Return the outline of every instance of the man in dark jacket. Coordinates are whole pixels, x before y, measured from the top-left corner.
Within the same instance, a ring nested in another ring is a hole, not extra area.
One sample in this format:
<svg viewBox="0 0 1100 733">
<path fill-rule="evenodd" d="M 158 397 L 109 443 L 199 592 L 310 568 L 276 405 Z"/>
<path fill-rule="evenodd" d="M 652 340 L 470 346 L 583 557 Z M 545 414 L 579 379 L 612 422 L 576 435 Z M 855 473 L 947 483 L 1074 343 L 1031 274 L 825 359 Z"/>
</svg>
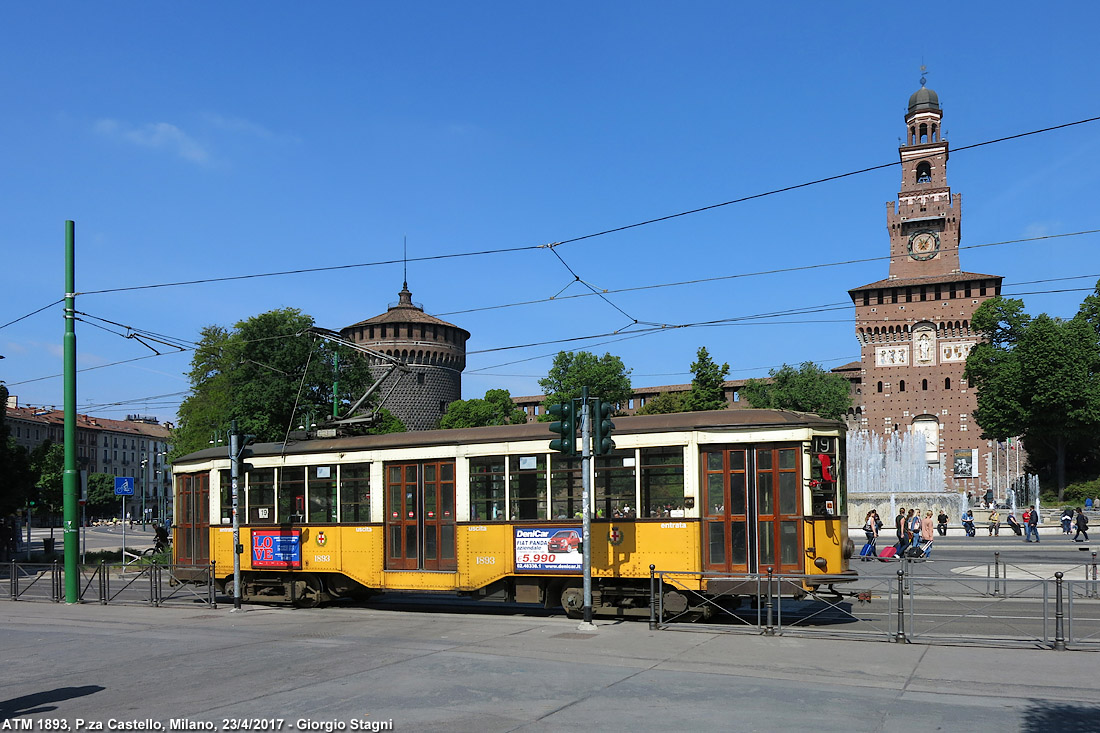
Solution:
<svg viewBox="0 0 1100 733">
<path fill-rule="evenodd" d="M 1036 543 L 1040 542 L 1038 532 L 1039 514 L 1034 505 L 1029 507 L 1029 514 L 1025 530 L 1025 541 L 1031 542 L 1033 536 Z"/>
</svg>

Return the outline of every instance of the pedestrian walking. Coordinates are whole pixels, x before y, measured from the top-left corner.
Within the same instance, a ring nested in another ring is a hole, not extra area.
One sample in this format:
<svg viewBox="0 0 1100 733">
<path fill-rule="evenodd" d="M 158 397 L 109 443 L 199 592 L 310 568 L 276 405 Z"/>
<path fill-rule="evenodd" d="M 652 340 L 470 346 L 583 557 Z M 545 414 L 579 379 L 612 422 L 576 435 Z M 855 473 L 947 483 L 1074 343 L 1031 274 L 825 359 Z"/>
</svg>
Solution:
<svg viewBox="0 0 1100 733">
<path fill-rule="evenodd" d="M 1074 537 L 1074 542 L 1088 541 L 1088 535 L 1087 531 L 1088 527 L 1088 520 L 1081 508 L 1078 508 L 1076 512 L 1075 525 L 1076 529 L 1076 533 Z M 1081 535 L 1084 535 L 1084 540 L 1080 539 Z"/>
<path fill-rule="evenodd" d="M 1025 541 L 1031 542 L 1033 536 L 1036 543 L 1040 542 L 1038 533 L 1039 513 L 1033 504 L 1029 509 L 1029 513 L 1025 525 Z"/>
<path fill-rule="evenodd" d="M 897 540 L 897 552 L 899 556 L 903 553 L 907 543 L 905 541 L 905 531 L 906 509 L 901 506 L 895 518 L 895 524 Z"/>
<path fill-rule="evenodd" d="M 863 527 L 866 537 L 866 542 L 860 553 L 861 561 L 868 561 L 877 556 L 876 544 L 878 536 L 878 527 L 876 523 L 876 517 L 873 509 L 867 513 Z"/>
</svg>

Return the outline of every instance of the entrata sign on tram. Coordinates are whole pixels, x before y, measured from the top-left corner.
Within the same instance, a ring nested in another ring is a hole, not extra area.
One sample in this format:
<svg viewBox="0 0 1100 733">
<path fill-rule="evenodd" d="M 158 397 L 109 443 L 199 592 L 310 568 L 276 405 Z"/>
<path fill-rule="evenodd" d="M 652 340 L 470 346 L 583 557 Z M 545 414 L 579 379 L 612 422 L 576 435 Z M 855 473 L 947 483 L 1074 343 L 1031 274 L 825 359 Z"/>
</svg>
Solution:
<svg viewBox="0 0 1100 733">
<path fill-rule="evenodd" d="M 253 568 L 301 569 L 301 529 L 269 530 L 252 529 L 251 534 L 251 563 Z"/>
<path fill-rule="evenodd" d="M 517 572 L 546 571 L 568 571 L 579 572 L 582 568 L 582 536 L 580 527 L 550 527 L 528 528 L 516 527 L 515 532 L 515 567 Z"/>
</svg>

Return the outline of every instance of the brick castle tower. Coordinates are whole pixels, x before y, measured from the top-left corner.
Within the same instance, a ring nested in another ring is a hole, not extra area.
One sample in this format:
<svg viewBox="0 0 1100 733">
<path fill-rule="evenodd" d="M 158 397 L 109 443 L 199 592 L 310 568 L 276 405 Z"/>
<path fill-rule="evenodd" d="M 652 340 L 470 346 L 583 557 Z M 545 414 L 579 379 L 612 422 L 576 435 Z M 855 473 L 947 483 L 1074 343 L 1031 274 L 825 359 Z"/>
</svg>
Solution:
<svg viewBox="0 0 1100 733">
<path fill-rule="evenodd" d="M 461 398 L 461 373 L 465 366 L 465 345 L 470 332 L 425 313 L 422 305 L 413 302 L 406 282 L 399 293 L 399 302 L 389 304 L 387 312 L 341 329 L 340 334 L 347 339 L 404 360 L 410 367 L 409 373 L 394 371 L 378 390 L 386 399 L 383 406 L 401 420 L 408 430 L 427 430 L 436 428 L 449 403 Z M 378 379 L 390 364 L 371 360 L 371 371 Z"/>
<path fill-rule="evenodd" d="M 898 200 L 887 204 L 890 256 L 888 278 L 849 290 L 856 312 L 856 334 L 861 346 L 861 426 L 883 436 L 893 431 L 914 431 L 924 434 L 928 463 L 942 463 L 949 487 L 978 489 L 977 474 L 987 447 L 971 417 L 977 398 L 963 378 L 966 356 L 981 336 L 971 329 L 971 315 L 983 301 L 1000 293 L 1002 277 L 966 272 L 960 269 L 961 194 L 953 194 L 947 182 L 948 144 L 942 133 L 942 112 L 936 92 L 925 87 L 923 76 L 920 89 L 909 98 L 905 140 L 899 148 L 902 178 Z"/>
</svg>

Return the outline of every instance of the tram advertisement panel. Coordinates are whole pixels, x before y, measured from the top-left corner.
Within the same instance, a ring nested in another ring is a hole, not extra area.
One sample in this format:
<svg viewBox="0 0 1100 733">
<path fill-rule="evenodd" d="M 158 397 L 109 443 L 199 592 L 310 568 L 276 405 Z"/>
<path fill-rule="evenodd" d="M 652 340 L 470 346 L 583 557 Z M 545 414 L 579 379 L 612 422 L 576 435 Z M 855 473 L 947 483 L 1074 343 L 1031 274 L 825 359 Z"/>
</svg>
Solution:
<svg viewBox="0 0 1100 733">
<path fill-rule="evenodd" d="M 514 531 L 515 557 L 515 567 L 517 572 L 529 571 L 564 571 L 579 572 L 582 568 L 582 533 L 580 527 L 548 527 L 530 528 L 516 527 Z"/>
<path fill-rule="evenodd" d="M 301 529 L 278 529 L 272 530 L 252 529 L 251 534 L 251 563 L 253 568 L 301 569 Z"/>
</svg>

